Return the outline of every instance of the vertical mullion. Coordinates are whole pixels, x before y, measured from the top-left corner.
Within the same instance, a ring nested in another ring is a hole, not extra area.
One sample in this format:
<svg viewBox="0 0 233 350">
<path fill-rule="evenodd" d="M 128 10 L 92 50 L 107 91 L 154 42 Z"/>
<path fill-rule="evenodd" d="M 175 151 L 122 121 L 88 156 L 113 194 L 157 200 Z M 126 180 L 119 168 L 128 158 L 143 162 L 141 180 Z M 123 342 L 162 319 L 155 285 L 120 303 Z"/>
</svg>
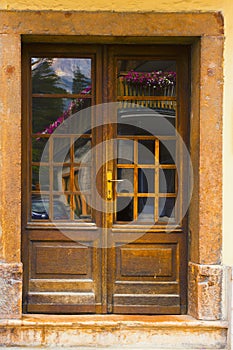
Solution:
<svg viewBox="0 0 233 350">
<path fill-rule="evenodd" d="M 93 125 L 95 125 L 96 113 L 96 109 L 90 108 L 91 118 L 91 147 L 92 151 L 91 168 L 91 179 L 96 179 L 96 186 L 99 192 L 102 193 L 104 188 L 103 183 L 103 177 L 99 173 L 96 178 L 96 170 L 97 169 L 101 168 L 102 163 L 103 154 L 96 154 L 96 149 L 95 147 L 102 137 L 102 126 L 93 129 Z M 103 102 L 102 89 L 103 80 L 102 61 L 102 49 L 98 48 L 96 52 L 92 57 L 91 66 L 91 74 L 92 92 L 91 107 Z M 91 208 L 91 219 L 98 225 L 102 227 L 104 218 L 96 209 L 96 205 L 95 186 L 91 185 L 90 193 L 92 205 Z M 103 174 L 103 170 L 100 170 L 101 174 Z"/>
<path fill-rule="evenodd" d="M 89 108 L 89 113 L 91 113 L 91 149 L 93 149 L 93 147 L 96 143 L 96 130 L 94 135 L 92 128 L 94 115 L 93 114 L 93 110 L 92 105 L 93 107 L 96 103 L 96 99 L 97 101 L 98 99 L 96 88 L 96 67 L 97 61 L 96 63 L 97 58 L 96 55 L 91 57 L 91 92 L 92 96 L 91 101 L 91 108 Z M 91 161 L 91 171 L 90 169 L 91 175 L 91 186 L 90 191 L 91 201 L 95 200 L 94 199 L 94 195 L 93 191 L 92 180 L 94 177 L 95 172 L 94 169 L 96 169 L 97 165 L 96 164 L 96 157 L 92 157 L 94 156 L 92 154 Z M 93 207 L 91 205 L 91 220 L 94 220 L 96 223 L 96 213 L 94 209 L 92 208 L 96 206 L 95 203 Z"/>
<path fill-rule="evenodd" d="M 70 139 L 70 193 L 71 191 L 70 198 L 70 209 L 71 207 L 70 215 L 70 219 L 73 220 L 74 220 L 74 136 L 71 136 Z"/>
<path fill-rule="evenodd" d="M 53 172 L 54 168 L 53 159 L 54 151 L 53 153 L 54 147 L 53 148 L 54 142 L 54 138 L 52 135 L 51 138 L 49 142 L 49 218 L 53 220 L 53 176 L 54 178 Z"/>
<path fill-rule="evenodd" d="M 184 157 L 180 143 L 179 139 L 177 137 L 176 140 L 176 144 L 175 142 L 176 152 L 176 160 L 175 179 L 175 201 L 178 201 L 178 205 L 175 205 L 175 213 L 174 213 L 176 221 L 180 222 L 182 216 L 183 208 L 182 209 L 183 201 L 183 189 L 182 187 L 178 189 L 178 182 L 181 187 L 183 183 L 183 170 L 184 172 L 183 163 L 183 157 Z M 179 173 L 180 178 L 178 179 L 177 167 L 178 167 Z"/>
<path fill-rule="evenodd" d="M 134 221 L 137 220 L 138 216 L 138 195 L 137 197 L 138 189 L 138 141 L 134 139 L 134 197 L 133 201 L 134 203 L 133 208 L 134 206 L 134 218 L 133 216 Z"/>
<path fill-rule="evenodd" d="M 158 222 L 159 216 L 159 140 L 157 137 L 155 140 L 155 196 L 154 201 L 155 199 L 154 208 L 154 216 L 155 222 Z"/>
</svg>

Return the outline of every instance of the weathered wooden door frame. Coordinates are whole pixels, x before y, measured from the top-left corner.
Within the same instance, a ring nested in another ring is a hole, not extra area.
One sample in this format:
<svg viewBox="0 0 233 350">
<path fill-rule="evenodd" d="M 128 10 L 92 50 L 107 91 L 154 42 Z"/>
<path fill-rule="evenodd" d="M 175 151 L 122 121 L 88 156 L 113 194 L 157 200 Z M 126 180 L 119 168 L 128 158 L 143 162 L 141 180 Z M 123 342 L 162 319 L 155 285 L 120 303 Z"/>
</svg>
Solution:
<svg viewBox="0 0 233 350">
<path fill-rule="evenodd" d="M 116 100 L 116 69 L 115 69 L 117 57 L 133 57 L 141 51 L 141 47 L 128 45 L 124 46 L 120 46 L 102 47 L 103 51 L 93 47 L 93 45 L 91 51 L 97 52 L 96 59 L 96 63 L 102 67 L 103 62 L 107 64 L 108 70 L 104 74 L 100 68 L 95 71 L 98 75 L 96 90 L 97 88 L 96 98 L 96 102 L 101 101 L 103 102 Z M 182 116 L 179 120 L 179 130 L 188 145 L 188 132 L 189 128 L 188 113 L 189 104 L 188 103 L 188 96 L 184 96 L 188 93 L 188 52 L 187 48 L 178 46 L 144 46 L 143 48 L 147 53 L 147 57 L 155 57 L 159 59 L 167 58 L 176 60 L 178 57 L 182 57 L 178 65 L 178 74 L 180 74 L 182 83 L 179 87 L 182 93 L 178 93 L 178 99 L 180 99 L 180 103 L 178 103 L 178 115 Z M 115 248 L 109 248 L 96 251 L 99 263 L 101 261 L 102 270 L 97 273 L 101 281 L 101 295 L 96 297 L 99 301 L 99 306 L 96 306 L 96 313 L 114 312 L 114 308 L 112 307 L 113 289 L 116 267 L 116 260 Z M 180 240 L 178 244 L 180 247 L 178 260 L 179 262 L 180 285 L 182 286 L 181 299 L 181 313 L 186 313 L 186 297 L 187 293 L 186 288 L 187 273 L 186 244 L 186 238 L 184 238 L 182 245 Z M 40 52 L 40 54 L 48 53 L 50 55 L 55 52 L 62 57 L 64 48 L 61 46 L 55 49 L 50 46 L 41 47 L 36 45 L 30 45 L 29 50 L 35 54 Z M 97 143 L 101 141 L 100 135 L 107 135 L 110 139 L 114 136 L 115 132 L 114 128 L 106 121 L 105 125 L 103 126 L 104 130 L 100 130 L 97 136 Z M 97 218 L 97 224 L 104 223 L 106 228 L 112 228 L 114 215 L 104 215 Z M 100 173 L 98 186 L 99 190 L 104 189 L 106 184 L 106 175 Z M 150 230 L 150 237 L 149 242 L 153 235 L 163 231 L 161 227 L 159 229 L 155 227 L 154 230 Z M 27 209 L 27 215 L 30 215 L 30 209 L 27 204 L 28 196 L 23 197 L 25 201 L 23 206 Z M 28 152 L 24 152 L 24 156 L 25 174 L 27 171 L 28 157 L 27 159 Z M 184 230 L 183 235 L 187 236 L 187 221 L 185 218 L 182 223 Z M 69 47 L 69 55 L 73 56 L 77 53 L 75 45 L 73 48 Z M 26 238 L 24 241 L 24 252 L 29 255 L 28 246 L 28 242 Z M 30 82 L 27 75 L 24 85 L 30 89 Z M 119 308 L 115 312 L 127 312 L 127 307 Z M 178 312 L 171 309 L 166 311 L 163 307 L 162 312 L 167 313 Z M 28 69 L 27 65 L 29 61 L 27 58 L 24 64 L 24 70 Z M 27 103 L 25 106 L 25 113 L 30 114 Z M 28 277 L 28 269 L 25 268 L 25 281 Z M 161 242 L 166 241 L 166 234 L 161 236 L 162 240 Z M 114 165 L 112 161 L 110 168 L 114 173 Z M 24 123 L 25 132 L 28 133 L 28 127 Z M 121 237 L 121 231 L 118 226 L 115 230 L 115 233 L 118 229 Z M 25 102 L 27 99 L 27 91 L 25 88 Z M 138 231 L 133 225 L 131 229 Z M 82 47 L 79 47 L 78 52 L 81 52 Z M 26 258 L 25 266 L 29 263 Z M 53 308 L 52 311 L 56 312 L 57 308 Z M 108 240 L 107 236 L 101 238 Z M 43 313 L 43 308 L 38 307 Z M 86 312 L 84 307 L 81 312 Z M 101 78 L 102 73 L 103 74 L 103 83 Z M 168 238 L 172 239 L 170 233 Z M 27 293 L 25 288 L 25 299 Z M 184 54 L 180 54 L 183 49 Z M 46 237 L 42 234 L 41 238 Z M 175 236 L 173 241 L 176 242 Z M 72 312 L 71 308 L 68 312 Z M 145 233 L 147 229 L 145 226 Z M 106 229 L 106 236 L 108 232 Z M 25 225 L 27 226 L 26 220 Z M 181 253 L 182 259 L 180 257 Z"/>
</svg>

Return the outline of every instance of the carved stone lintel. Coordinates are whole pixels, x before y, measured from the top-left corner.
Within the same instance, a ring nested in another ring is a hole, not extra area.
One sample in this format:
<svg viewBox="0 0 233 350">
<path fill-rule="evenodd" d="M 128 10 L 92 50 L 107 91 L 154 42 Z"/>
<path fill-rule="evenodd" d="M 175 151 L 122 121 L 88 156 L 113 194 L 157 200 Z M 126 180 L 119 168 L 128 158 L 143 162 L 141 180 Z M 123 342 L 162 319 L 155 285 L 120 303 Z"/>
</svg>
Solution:
<svg viewBox="0 0 233 350">
<path fill-rule="evenodd" d="M 217 265 L 202 265 L 190 262 L 189 265 L 189 314 L 197 319 L 204 320 L 218 320 L 222 318 L 222 290 L 223 270 L 223 266 Z"/>
<path fill-rule="evenodd" d="M 22 314 L 22 263 L 0 263 L 0 292 L 1 290 L 0 297 L 0 318 L 5 319 L 20 318 Z"/>
</svg>

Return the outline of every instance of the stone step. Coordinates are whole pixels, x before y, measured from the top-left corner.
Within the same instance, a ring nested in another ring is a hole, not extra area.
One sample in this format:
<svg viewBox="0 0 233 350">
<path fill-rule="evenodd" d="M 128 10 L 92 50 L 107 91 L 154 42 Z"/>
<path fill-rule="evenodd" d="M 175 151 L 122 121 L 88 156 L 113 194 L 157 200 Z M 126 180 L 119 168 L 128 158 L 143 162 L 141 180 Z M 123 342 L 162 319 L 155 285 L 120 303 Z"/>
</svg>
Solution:
<svg viewBox="0 0 233 350">
<path fill-rule="evenodd" d="M 6 347 L 15 350 L 21 348 L 33 350 L 57 348 L 74 350 L 75 349 L 83 350 L 104 349 L 120 350 L 124 349 L 145 350 L 150 350 L 155 349 L 166 350 L 185 349 L 200 350 L 227 349 L 227 332 L 228 326 L 226 321 L 198 321 L 189 316 L 150 316 L 102 315 L 77 316 L 33 315 L 28 315 L 19 320 L 0 320 L 0 345 L 2 350 Z"/>
<path fill-rule="evenodd" d="M 30 350 L 56 350 L 54 349 L 63 350 L 96 350 L 94 349 L 103 350 L 121 350 L 122 348 L 117 347 L 60 347 L 62 348 L 56 347 L 41 347 L 31 348 L 30 346 Z M 27 347 L 1 347 L 1 350 L 29 350 L 29 348 Z M 156 348 L 141 347 L 143 348 L 138 348 L 136 349 L 145 350 L 153 350 Z M 208 348 L 192 348 L 192 350 L 205 350 Z M 172 348 L 162 348 L 162 350 L 174 350 L 174 347 Z M 177 350 L 187 350 L 187 348 L 183 348 L 175 348 Z M 221 348 L 219 349 L 225 350 L 229 350 L 229 348 Z M 134 349 L 132 348 L 125 348 L 123 347 L 123 349 Z"/>
</svg>

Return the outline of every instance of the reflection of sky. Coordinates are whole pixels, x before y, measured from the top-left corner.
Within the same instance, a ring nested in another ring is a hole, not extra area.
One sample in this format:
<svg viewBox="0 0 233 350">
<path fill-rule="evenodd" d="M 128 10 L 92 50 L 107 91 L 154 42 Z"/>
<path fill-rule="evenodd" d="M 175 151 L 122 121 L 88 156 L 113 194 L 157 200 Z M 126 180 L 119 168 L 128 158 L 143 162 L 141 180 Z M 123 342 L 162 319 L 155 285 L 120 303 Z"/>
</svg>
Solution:
<svg viewBox="0 0 233 350">
<path fill-rule="evenodd" d="M 53 67 L 54 69 L 61 77 L 65 75 L 71 77 L 69 78 L 73 78 L 73 73 L 75 70 L 77 66 L 79 66 L 81 73 L 85 75 L 88 78 L 92 77 L 91 76 L 91 59 L 85 58 L 54 58 L 53 63 Z"/>
<path fill-rule="evenodd" d="M 63 88 L 70 92 L 72 91 L 72 84 L 74 75 L 74 71 L 75 71 L 77 67 L 79 67 L 82 74 L 84 74 L 89 80 L 91 77 L 91 59 L 84 58 L 80 59 L 72 58 L 54 58 L 53 65 L 53 67 L 56 73 L 61 79 L 63 83 Z"/>
<path fill-rule="evenodd" d="M 72 88 L 72 84 L 74 75 L 74 72 L 78 66 L 80 68 L 80 72 L 87 77 L 90 81 L 91 83 L 91 59 L 89 58 L 53 58 L 53 62 L 52 66 L 56 74 L 61 78 L 62 82 L 62 86 L 67 92 L 71 92 Z M 43 58 L 32 58 L 31 63 L 32 61 L 32 70 L 37 69 L 40 64 L 43 60 Z"/>
</svg>

